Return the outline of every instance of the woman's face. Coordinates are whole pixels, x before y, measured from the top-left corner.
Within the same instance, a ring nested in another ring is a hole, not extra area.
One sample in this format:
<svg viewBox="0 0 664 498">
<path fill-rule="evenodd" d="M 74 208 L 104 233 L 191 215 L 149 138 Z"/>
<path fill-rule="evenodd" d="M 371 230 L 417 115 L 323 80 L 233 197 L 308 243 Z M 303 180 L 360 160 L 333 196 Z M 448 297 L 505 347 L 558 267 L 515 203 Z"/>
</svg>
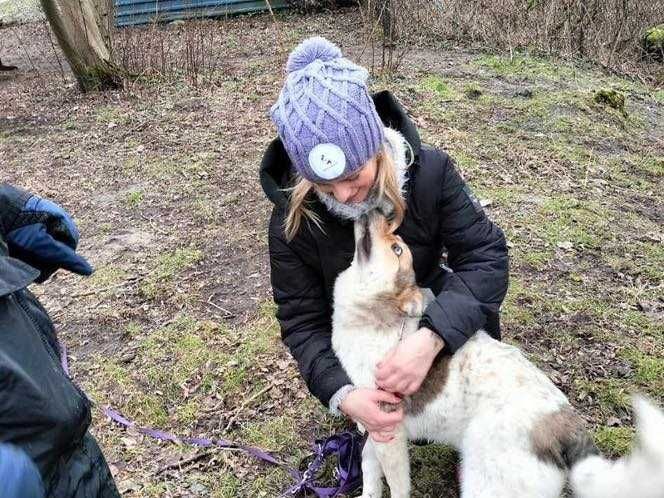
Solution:
<svg viewBox="0 0 664 498">
<path fill-rule="evenodd" d="M 324 193 L 332 194 L 337 201 L 346 204 L 351 204 L 363 202 L 367 197 L 375 181 L 377 169 L 377 156 L 365 163 L 359 171 L 344 179 L 327 183 L 321 183 L 317 184 L 317 188 Z"/>
</svg>

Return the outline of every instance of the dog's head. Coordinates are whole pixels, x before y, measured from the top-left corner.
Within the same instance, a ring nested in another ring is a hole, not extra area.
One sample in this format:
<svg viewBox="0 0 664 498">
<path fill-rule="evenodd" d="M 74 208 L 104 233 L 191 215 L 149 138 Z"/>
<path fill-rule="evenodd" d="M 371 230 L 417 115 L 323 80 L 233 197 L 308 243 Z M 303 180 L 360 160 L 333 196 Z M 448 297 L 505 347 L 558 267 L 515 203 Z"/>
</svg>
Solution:
<svg viewBox="0 0 664 498">
<path fill-rule="evenodd" d="M 357 268 L 363 292 L 367 298 L 377 298 L 393 300 L 398 309 L 410 315 L 421 313 L 422 303 L 422 296 L 416 284 L 411 251 L 399 235 L 395 234 L 385 216 L 374 210 L 372 213 L 364 216 L 355 222 L 355 253 L 353 263 Z"/>
</svg>

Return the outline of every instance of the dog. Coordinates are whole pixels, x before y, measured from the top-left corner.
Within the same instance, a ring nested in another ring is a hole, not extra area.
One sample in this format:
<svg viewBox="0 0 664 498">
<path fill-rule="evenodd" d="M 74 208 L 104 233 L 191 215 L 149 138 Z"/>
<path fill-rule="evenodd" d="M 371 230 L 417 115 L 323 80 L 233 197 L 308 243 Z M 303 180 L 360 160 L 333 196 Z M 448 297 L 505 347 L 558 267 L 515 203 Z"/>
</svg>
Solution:
<svg viewBox="0 0 664 498">
<path fill-rule="evenodd" d="M 558 498 L 568 478 L 576 498 L 664 498 L 664 413 L 640 396 L 634 399 L 639 444 L 632 454 L 613 463 L 600 455 L 581 419 L 562 392 L 514 346 L 499 342 L 480 330 L 453 355 L 438 355 L 419 390 L 403 400 L 405 417 L 390 443 L 379 443 L 368 438 L 362 453 L 363 498 L 381 498 L 385 476 L 392 498 L 409 498 L 411 489 L 407 442 L 411 440 L 425 440 L 454 446 L 461 454 L 461 497 L 466 498 Z M 374 373 L 377 364 L 401 338 L 416 331 L 420 317 L 430 300 L 425 292 L 416 286 L 410 250 L 400 237 L 394 234 L 384 216 L 374 213 L 355 222 L 355 254 L 350 267 L 340 274 L 335 282 L 332 336 L 332 347 L 355 386 L 376 388 Z"/>
</svg>

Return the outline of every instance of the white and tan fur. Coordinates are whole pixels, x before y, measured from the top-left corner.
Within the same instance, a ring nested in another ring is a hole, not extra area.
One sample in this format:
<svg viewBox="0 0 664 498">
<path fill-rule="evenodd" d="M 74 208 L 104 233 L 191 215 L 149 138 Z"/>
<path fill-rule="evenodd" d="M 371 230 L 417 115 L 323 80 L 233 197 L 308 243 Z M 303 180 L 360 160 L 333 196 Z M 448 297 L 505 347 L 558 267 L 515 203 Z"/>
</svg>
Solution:
<svg viewBox="0 0 664 498">
<path fill-rule="evenodd" d="M 631 457 L 612 463 L 596 455 L 588 435 L 562 392 L 515 347 L 497 341 L 479 330 L 454 356 L 438 357 L 420 391 L 405 401 L 406 417 L 391 443 L 377 443 L 369 438 L 363 450 L 363 497 L 381 498 L 385 476 L 393 498 L 407 498 L 411 492 L 407 442 L 411 440 L 425 440 L 453 445 L 461 454 L 461 497 L 466 498 L 558 498 L 571 469 L 571 482 L 576 496 L 583 498 L 664 498 L 664 414 L 642 399 L 635 401 L 641 445 Z M 335 285 L 332 344 L 335 352 L 355 386 L 375 388 L 374 371 L 378 362 L 405 335 L 415 332 L 426 303 L 425 295 L 415 284 L 410 251 L 400 238 L 391 234 L 384 217 L 374 214 L 355 223 L 356 252 L 352 265 L 339 276 Z"/>
</svg>

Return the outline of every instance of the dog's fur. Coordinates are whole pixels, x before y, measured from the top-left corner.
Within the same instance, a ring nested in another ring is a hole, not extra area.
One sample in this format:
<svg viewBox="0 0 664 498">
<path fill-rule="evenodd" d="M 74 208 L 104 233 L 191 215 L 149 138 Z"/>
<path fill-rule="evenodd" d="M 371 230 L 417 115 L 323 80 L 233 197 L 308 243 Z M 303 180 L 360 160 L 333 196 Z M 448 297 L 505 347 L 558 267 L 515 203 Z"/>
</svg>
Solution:
<svg viewBox="0 0 664 498">
<path fill-rule="evenodd" d="M 612 463 L 599 455 L 582 422 L 562 392 L 515 347 L 496 341 L 483 331 L 479 331 L 453 356 L 439 355 L 419 391 L 404 402 L 406 417 L 391 443 L 377 443 L 369 438 L 362 453 L 363 497 L 382 497 L 382 476 L 386 476 L 392 498 L 402 498 L 411 496 L 407 440 L 426 440 L 453 445 L 461 452 L 461 493 L 463 498 L 558 498 L 569 474 L 575 496 L 582 498 L 664 498 L 664 414 L 641 398 L 634 399 L 640 445 L 631 456 Z M 335 285 L 332 344 L 341 362 L 355 386 L 375 388 L 375 365 L 405 335 L 415 332 L 428 299 L 415 284 L 411 252 L 399 237 L 392 234 L 384 217 L 374 214 L 355 223 L 356 252 L 352 265 L 339 276 Z"/>
</svg>

